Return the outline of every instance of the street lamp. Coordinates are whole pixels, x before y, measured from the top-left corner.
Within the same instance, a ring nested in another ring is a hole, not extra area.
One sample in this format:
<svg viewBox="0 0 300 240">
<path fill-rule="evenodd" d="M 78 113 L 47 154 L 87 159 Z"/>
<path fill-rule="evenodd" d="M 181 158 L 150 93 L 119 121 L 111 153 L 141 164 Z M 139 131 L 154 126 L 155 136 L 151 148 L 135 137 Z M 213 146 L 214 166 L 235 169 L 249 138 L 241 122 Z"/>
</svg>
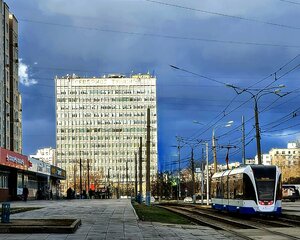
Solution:
<svg viewBox="0 0 300 240">
<path fill-rule="evenodd" d="M 262 89 L 243 89 L 239 87 L 230 84 L 226 84 L 227 87 L 230 87 L 234 89 L 237 94 L 241 94 L 244 92 L 246 92 L 250 94 L 254 100 L 254 112 L 255 118 L 256 138 L 257 152 L 258 160 L 258 164 L 262 164 L 261 155 L 261 146 L 260 139 L 261 139 L 260 135 L 258 109 L 258 100 L 263 96 L 269 94 L 275 94 L 282 98 L 284 96 L 290 93 L 285 93 L 281 95 L 281 88 L 285 87 L 286 86 L 282 84 L 275 87 L 266 88 Z"/>
<path fill-rule="evenodd" d="M 217 160 L 216 145 L 216 141 L 215 132 L 217 128 L 222 127 L 231 127 L 234 122 L 235 121 L 229 121 L 226 123 L 222 123 L 218 125 L 217 125 L 213 128 L 212 135 L 212 148 L 213 152 L 214 166 L 214 171 L 216 174 L 217 170 Z"/>
</svg>

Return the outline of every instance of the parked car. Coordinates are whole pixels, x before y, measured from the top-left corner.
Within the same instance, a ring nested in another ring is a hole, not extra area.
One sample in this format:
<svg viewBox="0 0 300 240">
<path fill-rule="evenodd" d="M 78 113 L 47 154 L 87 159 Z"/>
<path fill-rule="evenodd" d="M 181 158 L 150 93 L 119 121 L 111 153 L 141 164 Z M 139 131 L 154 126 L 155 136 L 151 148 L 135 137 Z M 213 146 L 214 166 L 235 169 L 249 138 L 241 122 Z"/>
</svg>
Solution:
<svg viewBox="0 0 300 240">
<path fill-rule="evenodd" d="M 193 201 L 192 197 L 185 197 L 184 199 L 184 203 L 192 203 Z"/>
<path fill-rule="evenodd" d="M 300 199 L 299 190 L 295 185 L 282 185 L 282 199 L 285 200 L 289 200 L 293 202 L 294 202 L 299 199 Z"/>
</svg>

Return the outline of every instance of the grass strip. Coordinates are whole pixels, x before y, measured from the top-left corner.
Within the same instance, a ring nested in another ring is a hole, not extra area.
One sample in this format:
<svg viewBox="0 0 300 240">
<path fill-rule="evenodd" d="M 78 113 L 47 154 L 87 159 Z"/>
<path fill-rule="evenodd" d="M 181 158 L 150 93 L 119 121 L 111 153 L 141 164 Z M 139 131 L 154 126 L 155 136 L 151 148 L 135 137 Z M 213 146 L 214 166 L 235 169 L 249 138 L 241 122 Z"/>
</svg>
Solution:
<svg viewBox="0 0 300 240">
<path fill-rule="evenodd" d="M 191 222 L 187 219 L 178 214 L 174 213 L 162 208 L 160 208 L 156 206 L 147 206 L 144 204 L 139 204 L 135 202 L 134 201 L 133 206 L 140 220 L 144 221 L 157 222 L 175 224 L 191 224 Z"/>
<path fill-rule="evenodd" d="M 11 208 L 10 210 L 10 214 L 20 213 L 23 212 L 35 210 L 43 208 L 41 207 L 18 207 L 16 208 Z M 2 208 L 0 208 L 0 217 L 2 214 Z"/>
</svg>

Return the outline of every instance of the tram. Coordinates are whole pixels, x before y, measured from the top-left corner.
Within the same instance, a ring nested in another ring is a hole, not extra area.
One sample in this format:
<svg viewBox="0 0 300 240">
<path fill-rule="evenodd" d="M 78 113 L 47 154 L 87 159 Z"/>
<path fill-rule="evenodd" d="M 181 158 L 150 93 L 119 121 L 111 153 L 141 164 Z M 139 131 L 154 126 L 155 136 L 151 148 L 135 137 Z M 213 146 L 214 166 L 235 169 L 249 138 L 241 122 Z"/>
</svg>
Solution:
<svg viewBox="0 0 300 240">
<path fill-rule="evenodd" d="M 281 170 L 276 166 L 252 165 L 244 165 L 240 167 L 230 170 L 215 173 L 212 178 L 211 191 L 212 189 L 212 208 L 222 210 L 244 214 L 254 214 L 258 213 L 267 214 L 273 214 L 277 215 L 281 213 L 282 194 L 281 183 Z"/>
</svg>

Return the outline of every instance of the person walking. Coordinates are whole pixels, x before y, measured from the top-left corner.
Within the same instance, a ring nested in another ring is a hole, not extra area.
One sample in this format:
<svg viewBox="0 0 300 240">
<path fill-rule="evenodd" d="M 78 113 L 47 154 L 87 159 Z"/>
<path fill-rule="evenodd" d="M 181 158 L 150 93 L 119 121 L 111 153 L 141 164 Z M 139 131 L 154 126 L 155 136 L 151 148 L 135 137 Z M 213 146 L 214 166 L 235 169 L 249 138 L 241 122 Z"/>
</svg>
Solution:
<svg viewBox="0 0 300 240">
<path fill-rule="evenodd" d="M 24 185 L 23 190 L 23 199 L 26 203 L 28 197 L 29 191 L 26 185 Z"/>
</svg>

